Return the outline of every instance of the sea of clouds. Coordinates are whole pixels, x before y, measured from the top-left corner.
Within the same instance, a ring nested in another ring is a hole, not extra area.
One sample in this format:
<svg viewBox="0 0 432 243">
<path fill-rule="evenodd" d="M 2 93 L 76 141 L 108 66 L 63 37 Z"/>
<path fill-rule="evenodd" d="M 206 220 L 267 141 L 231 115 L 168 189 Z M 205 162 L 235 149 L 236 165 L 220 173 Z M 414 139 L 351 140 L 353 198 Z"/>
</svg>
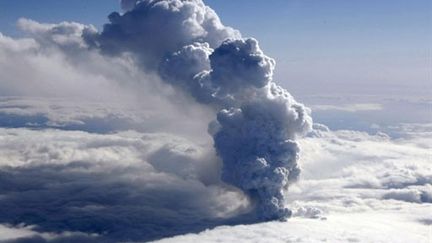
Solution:
<svg viewBox="0 0 432 243">
<path fill-rule="evenodd" d="M 23 18 L 17 22 L 25 37 L 16 38 L 0 35 L 0 242 L 141 242 L 165 238 L 162 242 L 321 242 L 428 242 L 432 213 L 432 126 L 428 123 L 396 123 L 386 127 L 373 126 L 369 133 L 316 124 L 312 127 L 309 109 L 296 101 L 291 95 L 272 80 L 275 61 L 263 53 L 255 39 L 241 37 L 240 32 L 222 24 L 215 12 L 201 1 L 147 0 L 143 1 L 122 1 L 124 14 L 113 12 L 102 31 L 77 23 L 46 24 Z M 372 103 L 358 104 L 317 104 L 312 107 L 324 121 L 326 117 L 345 119 L 347 113 L 363 116 L 366 111 L 380 112 L 383 105 Z M 285 219 L 289 217 L 288 222 L 261 222 L 270 219 Z"/>
</svg>

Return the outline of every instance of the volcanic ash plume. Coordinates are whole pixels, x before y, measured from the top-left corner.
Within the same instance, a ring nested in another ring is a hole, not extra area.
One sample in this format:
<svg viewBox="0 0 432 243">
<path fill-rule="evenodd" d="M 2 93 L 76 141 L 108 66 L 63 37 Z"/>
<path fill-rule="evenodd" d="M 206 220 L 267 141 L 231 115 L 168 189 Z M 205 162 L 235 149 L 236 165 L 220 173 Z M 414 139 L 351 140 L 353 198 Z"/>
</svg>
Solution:
<svg viewBox="0 0 432 243">
<path fill-rule="evenodd" d="M 294 140 L 297 135 L 307 131 L 311 122 L 307 114 L 307 110 L 302 106 L 297 104 L 288 94 L 278 93 L 278 87 L 269 84 L 268 93 L 262 98 L 245 102 L 238 108 L 225 109 L 219 112 L 217 118 L 217 128 L 213 135 L 217 151 L 224 163 L 222 176 L 224 181 L 240 188 L 257 201 L 257 211 L 261 219 L 282 219 L 290 216 L 291 212 L 284 206 L 284 194 L 290 182 L 295 181 L 300 173 L 297 163 L 299 148 Z"/>
<path fill-rule="evenodd" d="M 296 102 L 290 94 L 272 80 L 275 61 L 264 54 L 254 38 L 243 39 L 239 32 L 222 24 L 215 12 L 199 0 L 143 0 L 139 1 L 123 0 L 122 4 L 125 14 L 113 13 L 109 16 L 111 23 L 105 25 L 103 32 L 99 33 L 88 32 L 84 37 L 89 45 L 100 49 L 104 52 L 112 55 L 127 52 L 133 53 L 146 70 L 156 71 L 163 80 L 179 90 L 193 97 L 195 101 L 210 106 L 217 115 L 217 119 L 209 125 L 209 132 L 213 137 L 217 154 L 223 161 L 222 180 L 243 190 L 255 202 L 258 216 L 264 220 L 289 218 L 291 212 L 284 204 L 285 194 L 289 184 L 298 178 L 300 171 L 297 163 L 299 149 L 295 139 L 309 131 L 312 125 L 309 109 Z"/>
</svg>

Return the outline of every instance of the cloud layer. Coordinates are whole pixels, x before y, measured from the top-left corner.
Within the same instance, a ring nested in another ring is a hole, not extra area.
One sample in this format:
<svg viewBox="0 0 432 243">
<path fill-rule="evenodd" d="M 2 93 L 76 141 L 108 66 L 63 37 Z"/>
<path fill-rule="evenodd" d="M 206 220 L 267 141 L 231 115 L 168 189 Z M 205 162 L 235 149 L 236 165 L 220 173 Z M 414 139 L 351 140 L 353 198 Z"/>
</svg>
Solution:
<svg viewBox="0 0 432 243">
<path fill-rule="evenodd" d="M 224 222 L 229 223 L 229 218 L 248 207 L 248 202 L 241 194 L 220 184 L 218 178 L 216 158 L 204 149 L 181 138 L 163 134 L 143 134 L 130 132 L 108 135 L 89 134 L 84 132 L 51 130 L 35 131 L 23 129 L 0 129 L 1 139 L 0 181 L 1 204 L 0 223 L 34 225 L 34 230 L 42 232 L 81 232 L 100 235 L 108 239 L 135 240 L 144 240 L 204 229 Z"/>
<path fill-rule="evenodd" d="M 328 131 L 325 127 L 317 128 L 310 137 L 301 140 L 302 152 L 300 163 L 302 167 L 302 179 L 290 188 L 288 203 L 293 211 L 293 217 L 286 223 L 271 222 L 262 224 L 219 227 L 199 234 L 191 234 L 162 240 L 159 242 L 227 242 L 231 241 L 246 242 L 399 242 L 427 242 L 430 238 L 430 229 L 432 213 L 432 203 L 430 196 L 432 192 L 431 139 L 419 126 L 416 135 L 411 132 L 398 139 L 392 139 L 382 134 L 374 135 L 353 131 Z M 423 141 L 427 137 L 429 144 L 419 146 L 419 141 Z"/>
<path fill-rule="evenodd" d="M 220 183 L 219 162 L 206 145 L 198 145 L 182 138 L 167 134 L 134 132 L 130 131 L 111 134 L 97 134 L 78 131 L 13 129 L 4 127 L 0 131 L 1 205 L 0 221 L 5 233 L 4 239 L 30 239 L 42 242 L 65 242 L 79 239 L 84 242 L 130 240 L 141 241 L 200 231 L 220 225 L 254 222 L 252 215 L 247 215 L 250 204 L 243 194 Z M 384 134 L 372 135 L 351 131 L 332 132 L 319 125 L 316 129 L 310 136 L 299 141 L 302 148 L 300 163 L 303 171 L 301 180 L 291 186 L 289 196 L 285 202 L 293 212 L 293 218 L 286 223 L 269 223 L 246 226 L 222 227 L 196 235 L 189 235 L 166 240 L 166 242 L 216 241 L 234 239 L 275 241 L 288 242 L 298 239 L 307 242 L 325 239 L 334 242 L 344 242 L 349 241 L 366 242 L 372 239 L 384 242 L 392 234 L 396 242 L 413 241 L 426 242 L 431 209 L 432 173 L 430 166 L 430 139 L 419 129 L 406 130 L 406 138 L 393 140 Z M 354 229 L 363 228 L 361 234 Z"/>
</svg>

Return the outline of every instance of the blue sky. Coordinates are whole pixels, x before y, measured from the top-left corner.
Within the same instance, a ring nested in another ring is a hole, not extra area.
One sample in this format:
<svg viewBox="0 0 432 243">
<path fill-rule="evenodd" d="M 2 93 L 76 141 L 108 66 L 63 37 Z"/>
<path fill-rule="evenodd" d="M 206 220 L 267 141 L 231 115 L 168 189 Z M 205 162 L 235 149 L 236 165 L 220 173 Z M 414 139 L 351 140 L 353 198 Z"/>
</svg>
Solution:
<svg viewBox="0 0 432 243">
<path fill-rule="evenodd" d="M 316 88 L 308 88 L 317 85 L 329 92 L 344 85 L 347 92 L 364 92 L 370 94 L 397 92 L 419 92 L 431 82 L 430 67 L 432 35 L 432 5 L 430 1 L 419 0 L 407 1 L 403 0 L 387 1 L 347 1 L 339 0 L 323 1 L 301 0 L 251 1 L 241 0 L 217 5 L 218 1 L 207 1 L 217 9 L 222 19 L 228 24 L 237 26 L 245 35 L 258 36 L 265 51 L 278 60 L 276 78 L 289 80 L 286 84 L 292 92 L 316 92 Z"/>
<path fill-rule="evenodd" d="M 331 0 L 327 1 L 307 0 L 280 0 L 262 1 L 241 0 L 231 1 L 209 0 L 205 2 L 216 10 L 224 23 L 241 30 L 244 36 L 251 36 L 257 38 L 267 55 L 275 58 L 278 63 L 275 78 L 295 94 L 314 94 L 319 91 L 342 93 L 387 94 L 429 95 L 431 88 L 432 3 L 428 0 L 360 1 Z M 106 22 L 106 16 L 112 11 L 119 9 L 118 0 L 78 0 L 72 1 L 42 0 L 1 0 L 0 5 L 0 32 L 7 35 L 20 36 L 14 25 L 19 16 L 43 22 L 75 21 L 88 24 L 93 24 L 99 28 Z"/>
</svg>

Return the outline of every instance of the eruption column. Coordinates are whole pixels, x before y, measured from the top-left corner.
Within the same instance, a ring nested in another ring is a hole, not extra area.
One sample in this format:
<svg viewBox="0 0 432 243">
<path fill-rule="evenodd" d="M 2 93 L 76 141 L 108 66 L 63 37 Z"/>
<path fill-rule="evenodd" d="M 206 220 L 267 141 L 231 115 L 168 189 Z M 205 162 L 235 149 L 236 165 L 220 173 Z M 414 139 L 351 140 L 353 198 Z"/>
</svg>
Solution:
<svg viewBox="0 0 432 243">
<path fill-rule="evenodd" d="M 297 163 L 299 148 L 294 139 L 310 131 L 312 124 L 309 109 L 294 100 L 290 94 L 272 80 L 275 61 L 264 54 L 254 38 L 242 38 L 239 32 L 222 24 L 215 12 L 200 0 L 122 0 L 125 14 L 113 13 L 109 15 L 110 23 L 105 25 L 101 34 L 86 30 L 84 37 L 88 45 L 113 56 L 125 52 L 133 53 L 145 71 L 156 71 L 163 80 L 179 90 L 193 97 L 195 101 L 207 105 L 214 110 L 217 117 L 209 126 L 209 132 L 213 137 L 216 152 L 223 162 L 222 180 L 243 190 L 255 203 L 258 216 L 261 220 L 284 219 L 290 216 L 291 212 L 284 204 L 285 194 L 290 183 L 298 178 L 300 171 Z"/>
</svg>

